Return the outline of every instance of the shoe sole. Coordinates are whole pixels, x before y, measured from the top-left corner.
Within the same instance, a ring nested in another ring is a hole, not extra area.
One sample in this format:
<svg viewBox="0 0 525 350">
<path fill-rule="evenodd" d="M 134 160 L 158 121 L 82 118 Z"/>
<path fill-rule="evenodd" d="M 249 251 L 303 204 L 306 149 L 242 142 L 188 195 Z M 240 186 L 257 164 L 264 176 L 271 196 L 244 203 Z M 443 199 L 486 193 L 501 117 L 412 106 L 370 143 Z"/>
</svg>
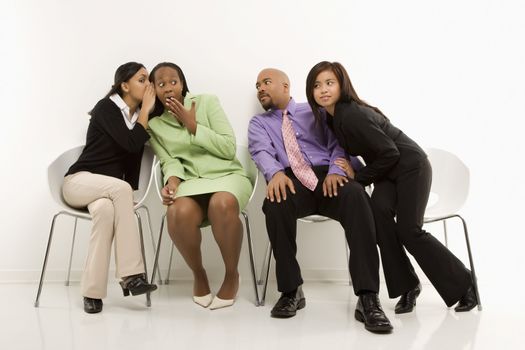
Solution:
<svg viewBox="0 0 525 350">
<path fill-rule="evenodd" d="M 102 309 L 98 310 L 88 310 L 84 309 L 85 312 L 89 314 L 92 314 L 99 313 L 103 310 Z"/>
<path fill-rule="evenodd" d="M 157 286 L 155 284 L 154 287 L 150 288 L 151 287 L 147 286 L 141 288 L 137 288 L 133 290 L 129 290 L 132 296 L 134 296 L 141 295 L 146 293 L 155 291 L 157 288 Z"/>
<path fill-rule="evenodd" d="M 296 315 L 296 311 L 303 309 L 306 305 L 305 298 L 304 298 L 300 300 L 299 301 L 295 312 L 291 313 L 277 313 L 279 312 L 274 313 L 272 310 L 271 315 L 274 318 L 290 318 Z"/>
<path fill-rule="evenodd" d="M 476 304 L 475 304 L 468 308 L 461 308 L 457 307 L 453 310 L 455 310 L 455 312 L 466 312 L 470 311 L 475 308 L 478 304 L 477 302 Z"/>
<path fill-rule="evenodd" d="M 354 316 L 357 321 L 364 323 L 366 329 L 371 332 L 378 333 L 390 333 L 393 329 L 392 325 L 388 326 L 383 326 L 371 327 L 366 324 L 364 317 L 360 311 L 356 310 L 355 311 Z"/>
<path fill-rule="evenodd" d="M 414 302 L 413 306 L 409 309 L 405 309 L 400 311 L 396 310 L 395 309 L 395 314 L 402 314 L 409 313 L 413 311 L 416 305 L 416 302 Z"/>
</svg>

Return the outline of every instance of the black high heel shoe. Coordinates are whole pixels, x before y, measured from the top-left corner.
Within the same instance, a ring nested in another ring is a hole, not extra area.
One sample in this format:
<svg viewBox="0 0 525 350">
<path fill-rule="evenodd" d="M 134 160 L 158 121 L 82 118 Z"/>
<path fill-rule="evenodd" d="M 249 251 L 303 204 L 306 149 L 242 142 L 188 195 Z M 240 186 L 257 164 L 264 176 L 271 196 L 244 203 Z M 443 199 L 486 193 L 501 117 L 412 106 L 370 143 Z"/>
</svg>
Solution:
<svg viewBox="0 0 525 350">
<path fill-rule="evenodd" d="M 395 307 L 395 314 L 400 314 L 412 312 L 416 304 L 416 300 L 421 292 L 421 284 L 418 284 L 415 288 L 403 294 L 398 302 Z"/>
<path fill-rule="evenodd" d="M 466 294 L 461 297 L 455 309 L 456 312 L 467 312 L 471 310 L 478 305 L 478 302 L 476 294 L 474 290 L 474 286 L 472 284 L 467 290 Z"/>
<path fill-rule="evenodd" d="M 144 274 L 140 274 L 136 275 L 129 276 L 124 278 L 123 281 L 119 282 L 122 288 L 124 296 L 129 296 L 130 292 L 132 296 L 140 295 L 146 293 L 151 292 L 157 289 L 157 285 L 153 284 L 149 284 L 145 278 Z"/>
</svg>

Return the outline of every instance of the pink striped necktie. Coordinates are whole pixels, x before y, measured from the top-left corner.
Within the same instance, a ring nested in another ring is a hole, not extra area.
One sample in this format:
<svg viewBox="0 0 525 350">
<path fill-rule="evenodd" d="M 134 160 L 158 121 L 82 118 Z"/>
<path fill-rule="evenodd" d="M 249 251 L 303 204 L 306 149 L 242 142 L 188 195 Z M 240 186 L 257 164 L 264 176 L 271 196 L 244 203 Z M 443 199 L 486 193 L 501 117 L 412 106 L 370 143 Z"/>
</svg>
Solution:
<svg viewBox="0 0 525 350">
<path fill-rule="evenodd" d="M 286 151 L 292 171 L 299 181 L 306 187 L 312 191 L 315 189 L 318 182 L 318 179 L 312 169 L 303 157 L 296 138 L 294 128 L 293 130 L 292 124 L 287 114 L 287 110 L 283 110 L 283 114 L 282 131 L 283 139 Z"/>
</svg>

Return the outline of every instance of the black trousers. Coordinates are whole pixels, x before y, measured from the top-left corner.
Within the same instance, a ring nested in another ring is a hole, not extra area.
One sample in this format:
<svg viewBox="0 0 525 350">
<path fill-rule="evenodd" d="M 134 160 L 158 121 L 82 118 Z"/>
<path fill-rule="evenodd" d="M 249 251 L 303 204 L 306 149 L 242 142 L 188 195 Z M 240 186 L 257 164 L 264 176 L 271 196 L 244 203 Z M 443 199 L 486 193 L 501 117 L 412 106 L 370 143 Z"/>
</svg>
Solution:
<svg viewBox="0 0 525 350">
<path fill-rule="evenodd" d="M 432 178 L 432 169 L 427 158 L 421 160 L 419 167 L 402 174 L 394 181 L 383 181 L 375 183 L 372 198 L 372 206 L 376 223 L 377 238 L 389 296 L 393 299 L 414 288 L 419 282 L 418 278 L 404 248 L 412 255 L 438 292 L 448 306 L 454 305 L 465 293 L 472 282 L 469 270 L 439 241 L 429 233 L 422 229 L 424 213 L 429 196 Z"/>
<path fill-rule="evenodd" d="M 356 295 L 363 291 L 379 292 L 379 259 L 376 244 L 374 221 L 369 198 L 362 185 L 351 180 L 342 187 L 338 187 L 338 196 L 332 198 L 323 196 L 322 185 L 328 171 L 327 167 L 314 167 L 314 171 L 319 179 L 319 183 L 314 191 L 309 190 L 301 184 L 289 169 L 284 172 L 294 183 L 296 194 L 292 194 L 287 188 L 287 200 L 281 202 L 265 200 L 263 206 L 267 230 L 276 262 L 276 273 L 279 292 L 287 292 L 292 291 L 303 284 L 299 265 L 296 256 L 297 249 L 296 240 L 297 219 L 303 217 L 314 214 L 324 215 L 338 221 L 343 227 L 351 251 L 349 265 L 354 291 Z"/>
</svg>

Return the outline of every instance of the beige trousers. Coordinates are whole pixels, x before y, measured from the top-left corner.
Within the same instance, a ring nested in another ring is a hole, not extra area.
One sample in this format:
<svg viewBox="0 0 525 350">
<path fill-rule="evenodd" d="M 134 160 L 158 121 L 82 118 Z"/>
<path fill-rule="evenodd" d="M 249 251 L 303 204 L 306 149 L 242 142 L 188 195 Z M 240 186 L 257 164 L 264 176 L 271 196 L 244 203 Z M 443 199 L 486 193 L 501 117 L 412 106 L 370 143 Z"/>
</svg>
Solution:
<svg viewBox="0 0 525 350">
<path fill-rule="evenodd" d="M 64 200 L 74 208 L 87 208 L 92 216 L 92 229 L 87 258 L 81 284 L 82 295 L 86 297 L 101 299 L 107 295 L 107 288 L 108 274 L 111 252 L 111 246 L 114 240 L 116 272 L 116 277 L 120 278 L 136 274 L 144 273 L 144 267 L 141 250 L 140 238 L 133 208 L 133 190 L 127 182 L 113 177 L 82 171 L 65 177 L 62 189 Z"/>
</svg>

